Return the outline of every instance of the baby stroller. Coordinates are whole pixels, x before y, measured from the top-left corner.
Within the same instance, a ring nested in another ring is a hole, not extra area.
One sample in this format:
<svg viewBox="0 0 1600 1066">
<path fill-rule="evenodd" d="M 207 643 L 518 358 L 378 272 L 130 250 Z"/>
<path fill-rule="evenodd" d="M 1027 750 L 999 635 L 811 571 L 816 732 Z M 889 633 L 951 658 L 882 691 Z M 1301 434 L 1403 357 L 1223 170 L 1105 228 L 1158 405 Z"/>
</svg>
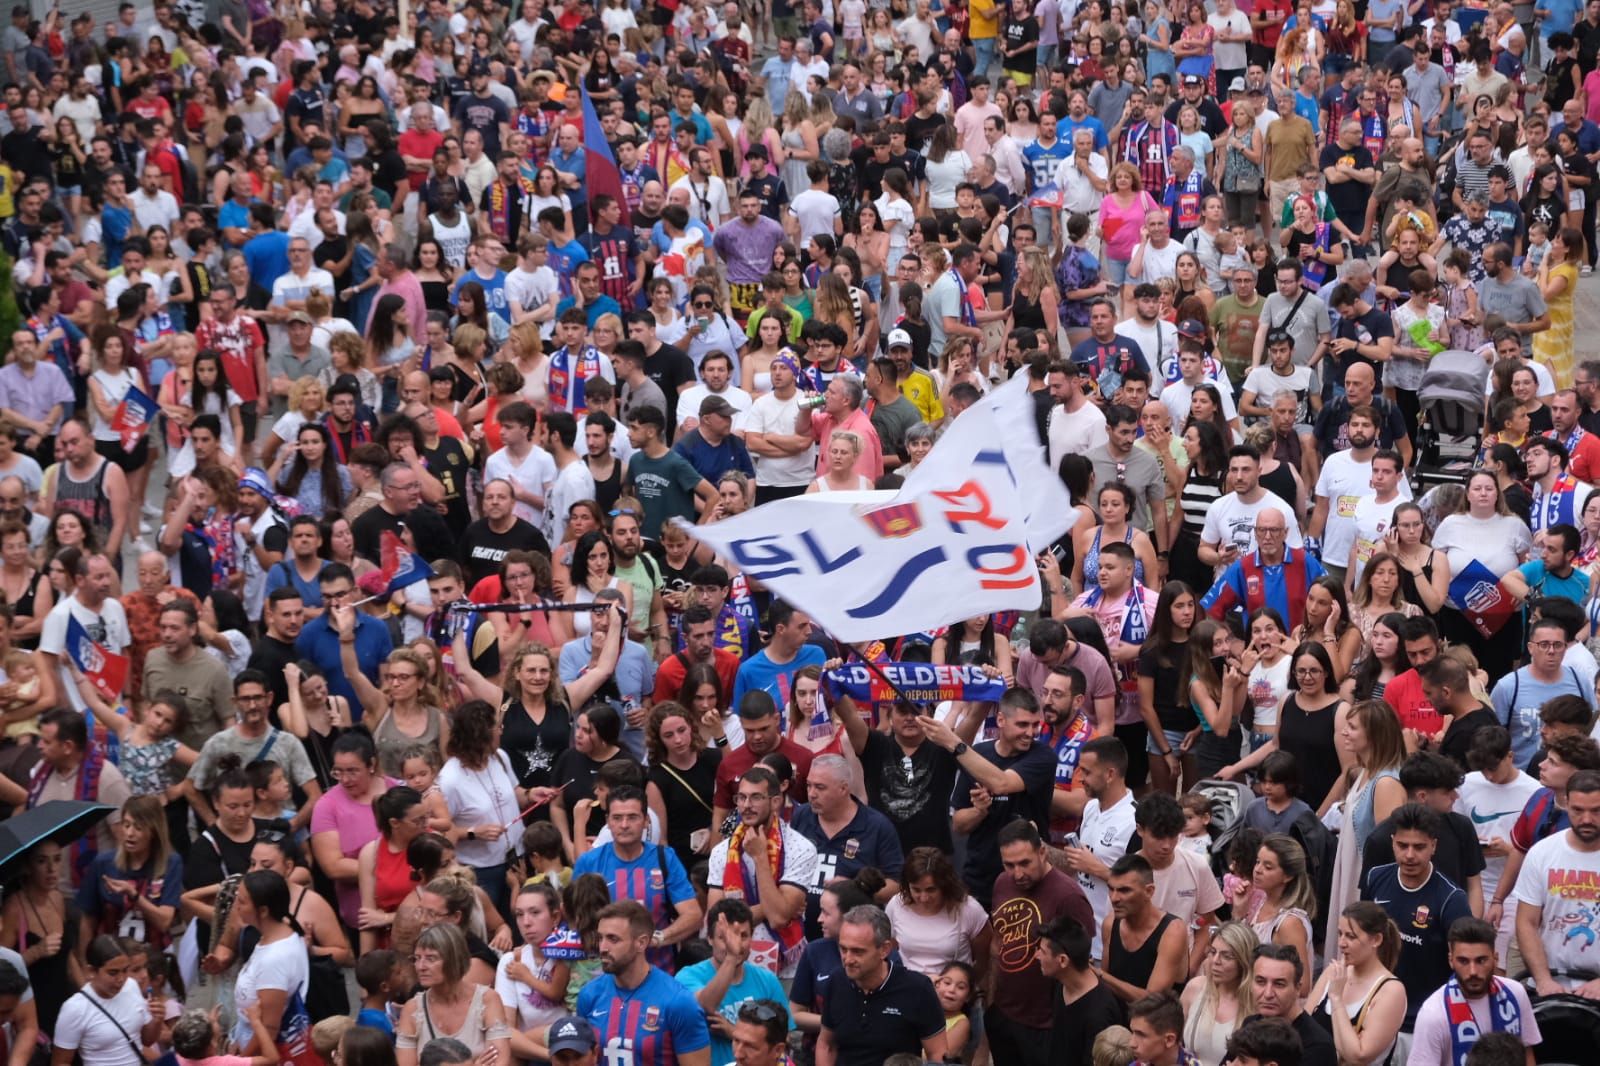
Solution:
<svg viewBox="0 0 1600 1066">
<path fill-rule="evenodd" d="M 1207 779 L 1201 781 L 1190 790 L 1192 794 L 1201 794 L 1209 800 L 1212 813 L 1208 831 L 1212 841 L 1210 850 L 1213 872 L 1220 878 L 1227 870 L 1227 851 L 1242 824 L 1245 809 L 1254 798 L 1254 794 L 1248 785 L 1242 782 L 1217 779 Z"/>
<path fill-rule="evenodd" d="M 1459 350 L 1445 350 L 1434 355 L 1425 368 L 1418 394 L 1421 412 L 1419 424 L 1413 485 L 1419 494 L 1428 487 L 1449 483 L 1464 483 L 1474 464 L 1481 445 L 1484 428 L 1485 385 L 1490 368 L 1476 353 Z"/>
<path fill-rule="evenodd" d="M 1533 1011 L 1541 1032 L 1542 1043 L 1534 1049 L 1535 1061 L 1542 1066 L 1571 1066 L 1594 1061 L 1596 1045 L 1600 1045 L 1600 1003 L 1575 995 L 1567 994 L 1533 999 Z"/>
</svg>

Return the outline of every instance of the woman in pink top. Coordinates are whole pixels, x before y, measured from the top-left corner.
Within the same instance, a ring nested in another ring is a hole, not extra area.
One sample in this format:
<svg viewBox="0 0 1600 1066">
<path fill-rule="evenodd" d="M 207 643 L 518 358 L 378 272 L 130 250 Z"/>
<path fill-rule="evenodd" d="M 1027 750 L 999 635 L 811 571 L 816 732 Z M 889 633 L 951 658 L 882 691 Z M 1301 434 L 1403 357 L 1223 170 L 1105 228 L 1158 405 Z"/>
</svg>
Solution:
<svg viewBox="0 0 1600 1066">
<path fill-rule="evenodd" d="M 1136 167 L 1126 161 L 1112 167 L 1109 177 L 1110 192 L 1101 200 L 1099 228 L 1104 244 L 1104 278 L 1115 286 L 1121 286 L 1126 280 L 1129 261 L 1141 237 L 1145 212 L 1159 206 L 1151 196 L 1142 190 L 1142 181 Z"/>
<path fill-rule="evenodd" d="M 902 890 L 888 902 L 886 909 L 900 953 L 908 969 L 934 979 L 951 959 L 969 964 L 987 957 L 992 933 L 985 909 L 965 889 L 950 860 L 938 847 L 916 847 L 906 856 L 902 869 Z"/>
<path fill-rule="evenodd" d="M 389 789 L 402 783 L 378 773 L 376 748 L 369 735 L 359 732 L 347 732 L 333 744 L 331 774 L 339 784 L 322 795 L 314 807 L 310 828 L 312 852 L 319 867 L 335 883 L 341 920 L 350 928 L 359 928 L 358 855 L 363 846 L 380 836 L 372 804 Z"/>
</svg>

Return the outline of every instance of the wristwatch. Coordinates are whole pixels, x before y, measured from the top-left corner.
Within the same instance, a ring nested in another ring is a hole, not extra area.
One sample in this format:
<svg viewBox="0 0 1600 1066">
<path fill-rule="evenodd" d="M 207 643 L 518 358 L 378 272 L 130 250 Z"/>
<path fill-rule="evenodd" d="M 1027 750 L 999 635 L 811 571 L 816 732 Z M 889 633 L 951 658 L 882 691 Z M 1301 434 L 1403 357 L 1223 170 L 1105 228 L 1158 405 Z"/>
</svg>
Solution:
<svg viewBox="0 0 1600 1066">
<path fill-rule="evenodd" d="M 970 750 L 967 743 L 958 740 L 957 745 L 951 750 L 951 754 L 958 758 Z"/>
</svg>

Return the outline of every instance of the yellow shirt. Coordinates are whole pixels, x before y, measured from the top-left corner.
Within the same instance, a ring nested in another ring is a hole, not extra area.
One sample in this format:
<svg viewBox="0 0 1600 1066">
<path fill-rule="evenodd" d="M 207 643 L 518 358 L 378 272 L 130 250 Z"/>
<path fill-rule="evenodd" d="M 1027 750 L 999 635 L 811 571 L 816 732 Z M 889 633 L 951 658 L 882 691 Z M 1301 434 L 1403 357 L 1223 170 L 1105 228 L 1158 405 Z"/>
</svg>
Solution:
<svg viewBox="0 0 1600 1066">
<path fill-rule="evenodd" d="M 943 420 L 944 413 L 936 385 L 927 373 L 919 369 L 914 369 L 909 377 L 900 381 L 898 387 L 902 395 L 914 405 L 927 423 L 934 424 Z"/>
<path fill-rule="evenodd" d="M 14 196 L 16 184 L 15 173 L 8 164 L 0 163 L 0 220 L 8 219 L 15 213 Z"/>
<path fill-rule="evenodd" d="M 968 37 L 972 40 L 995 38 L 999 33 L 1000 10 L 994 0 L 972 0 L 969 4 L 969 16 Z"/>
</svg>

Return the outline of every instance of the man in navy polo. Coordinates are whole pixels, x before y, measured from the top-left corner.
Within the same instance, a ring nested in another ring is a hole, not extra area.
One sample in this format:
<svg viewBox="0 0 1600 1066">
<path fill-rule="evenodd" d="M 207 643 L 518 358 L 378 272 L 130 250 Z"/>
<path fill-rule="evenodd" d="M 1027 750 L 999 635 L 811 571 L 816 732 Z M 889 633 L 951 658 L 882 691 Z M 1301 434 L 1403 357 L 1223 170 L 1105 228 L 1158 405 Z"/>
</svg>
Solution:
<svg viewBox="0 0 1600 1066">
<path fill-rule="evenodd" d="M 827 884 L 839 878 L 853 878 L 862 868 L 873 867 L 883 874 L 887 882 L 877 898 L 884 902 L 898 892 L 904 854 L 894 825 L 884 814 L 856 801 L 850 794 L 851 773 L 848 762 L 840 755 L 830 754 L 814 758 L 807 784 L 808 803 L 796 808 L 790 826 L 816 846 L 818 857 L 813 881 L 807 886 L 806 933 L 809 940 L 822 936 L 819 912 L 822 893 Z"/>
</svg>

